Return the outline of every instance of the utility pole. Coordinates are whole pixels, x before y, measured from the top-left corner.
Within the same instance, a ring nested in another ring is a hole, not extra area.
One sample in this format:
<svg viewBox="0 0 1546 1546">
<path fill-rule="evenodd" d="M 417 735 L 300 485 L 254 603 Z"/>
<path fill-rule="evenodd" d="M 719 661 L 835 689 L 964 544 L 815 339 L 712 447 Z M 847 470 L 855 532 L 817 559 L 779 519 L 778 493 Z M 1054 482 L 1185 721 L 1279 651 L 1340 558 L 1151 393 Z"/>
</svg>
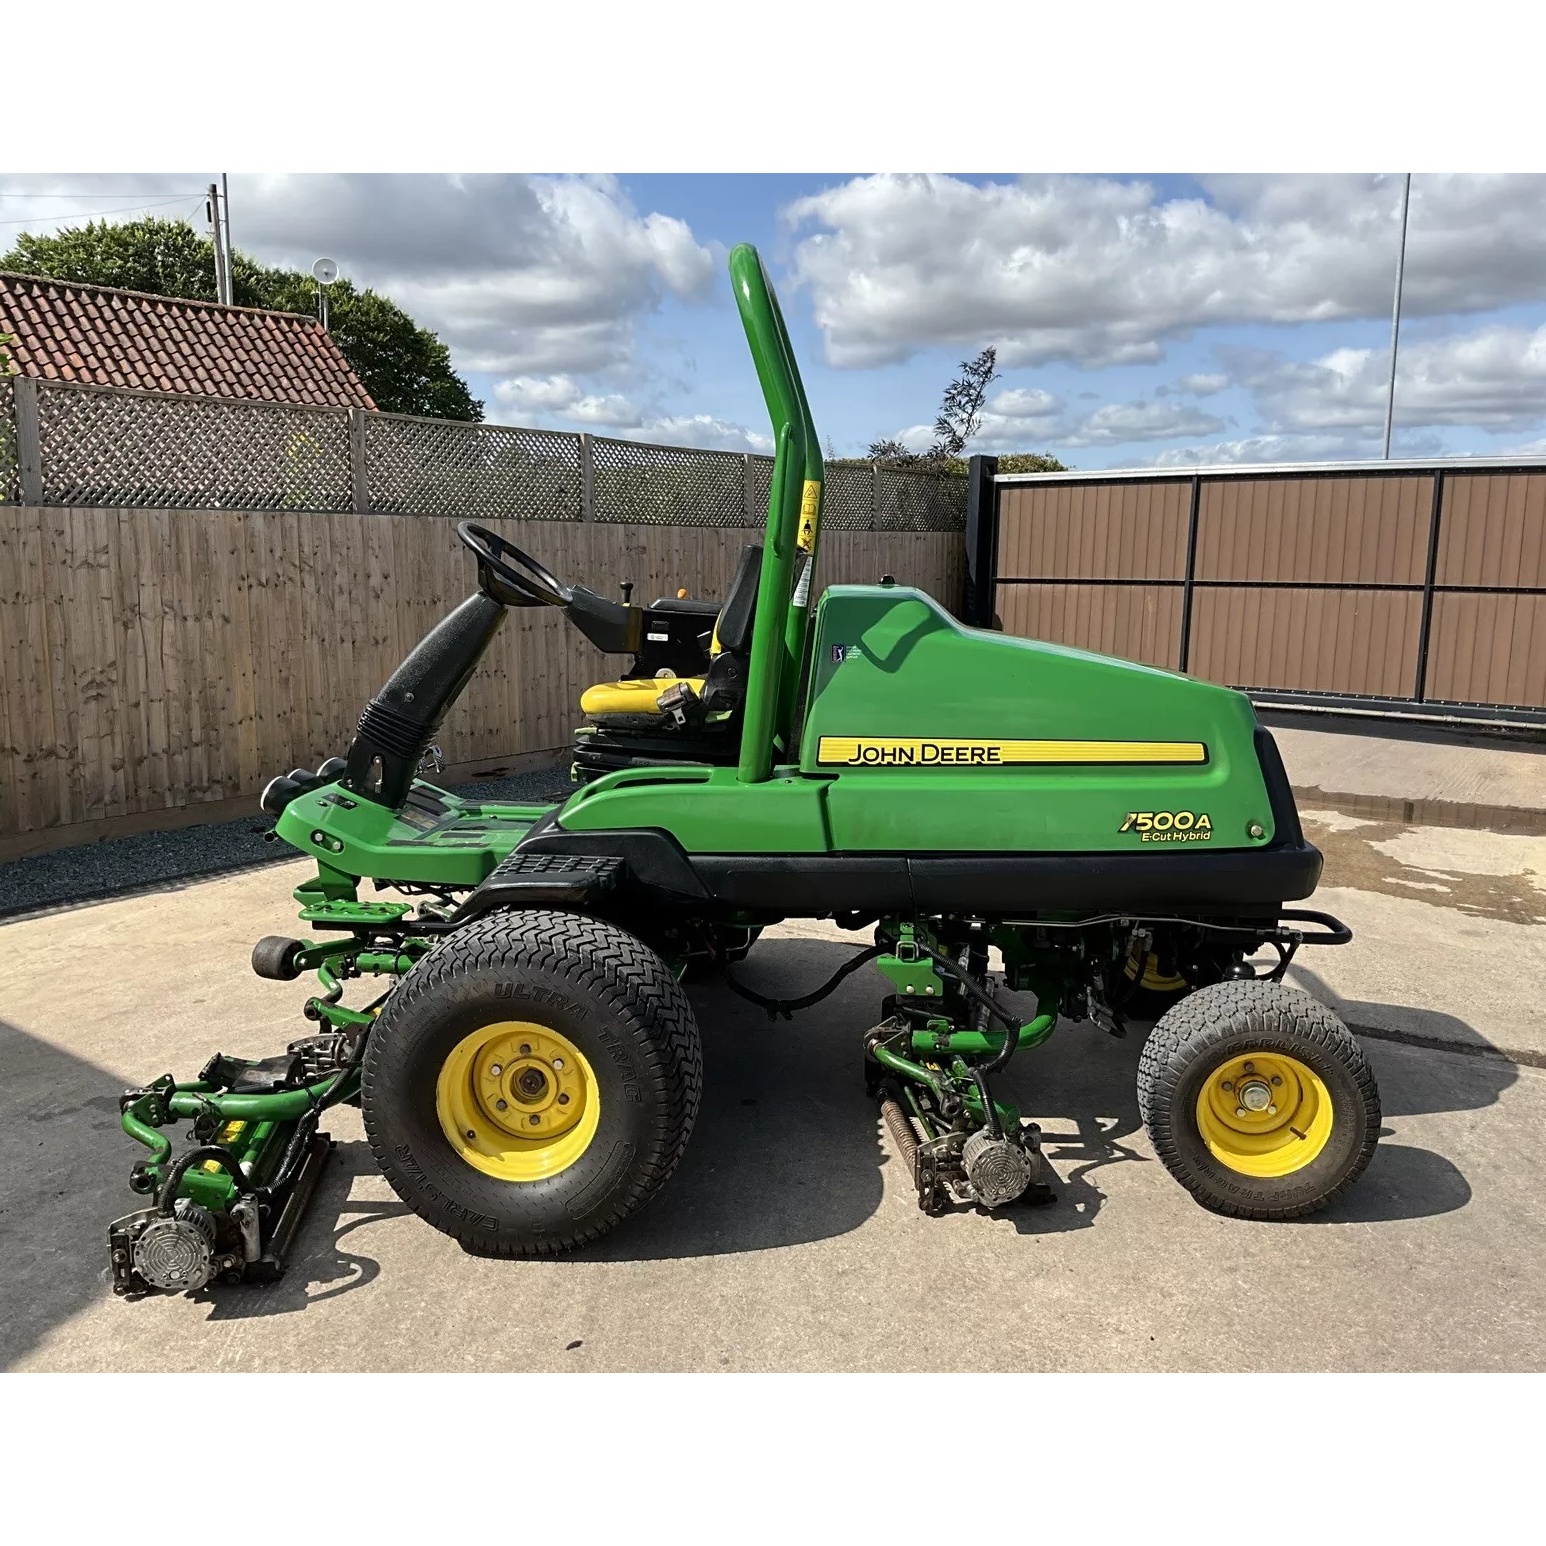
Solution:
<svg viewBox="0 0 1546 1546">
<path fill-rule="evenodd" d="M 227 304 L 234 304 L 234 248 L 231 238 L 229 215 L 229 199 L 227 174 L 221 173 L 221 204 L 224 220 L 224 237 L 226 284 Z"/>
<path fill-rule="evenodd" d="M 226 247 L 222 219 L 220 190 L 218 184 L 208 184 L 207 206 L 213 237 L 217 299 L 222 304 L 231 305 L 230 273 L 226 258 Z"/>
<path fill-rule="evenodd" d="M 1400 217 L 1400 234 L 1395 279 L 1388 388 L 1384 435 L 1383 459 L 1390 459 L 1400 321 L 1411 180 L 1411 173 L 1406 173 L 1404 177 Z"/>
</svg>

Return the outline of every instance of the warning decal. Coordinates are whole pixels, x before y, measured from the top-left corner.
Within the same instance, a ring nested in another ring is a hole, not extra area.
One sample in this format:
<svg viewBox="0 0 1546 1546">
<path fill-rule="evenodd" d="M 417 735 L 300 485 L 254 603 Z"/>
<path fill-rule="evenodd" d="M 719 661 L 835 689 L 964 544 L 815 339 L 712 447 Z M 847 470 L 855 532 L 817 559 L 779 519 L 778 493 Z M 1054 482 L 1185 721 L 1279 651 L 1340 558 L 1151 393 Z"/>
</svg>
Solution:
<svg viewBox="0 0 1546 1546">
<path fill-rule="evenodd" d="M 797 542 L 798 549 L 807 554 L 813 553 L 815 549 L 822 486 L 819 481 L 805 480 L 803 486 L 799 528 Z"/>
</svg>

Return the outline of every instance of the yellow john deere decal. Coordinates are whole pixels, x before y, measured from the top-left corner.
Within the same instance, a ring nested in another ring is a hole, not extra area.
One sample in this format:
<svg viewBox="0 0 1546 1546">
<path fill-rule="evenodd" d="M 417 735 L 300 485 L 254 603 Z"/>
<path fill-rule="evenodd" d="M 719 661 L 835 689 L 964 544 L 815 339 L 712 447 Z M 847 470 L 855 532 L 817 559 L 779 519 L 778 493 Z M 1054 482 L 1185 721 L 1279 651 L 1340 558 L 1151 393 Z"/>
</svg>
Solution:
<svg viewBox="0 0 1546 1546">
<path fill-rule="evenodd" d="M 823 765 L 880 766 L 997 766 L 1047 764 L 1199 764 L 1207 762 L 1207 747 L 1201 742 L 959 739 L 822 736 L 819 742 L 818 761 Z"/>
<path fill-rule="evenodd" d="M 1129 811 L 1118 830 L 1122 833 L 1137 832 L 1142 842 L 1205 842 L 1211 840 L 1213 828 L 1209 814 L 1183 811 Z"/>
<path fill-rule="evenodd" d="M 797 545 L 799 550 L 808 554 L 813 553 L 815 548 L 822 485 L 819 481 L 804 480 Z"/>
</svg>

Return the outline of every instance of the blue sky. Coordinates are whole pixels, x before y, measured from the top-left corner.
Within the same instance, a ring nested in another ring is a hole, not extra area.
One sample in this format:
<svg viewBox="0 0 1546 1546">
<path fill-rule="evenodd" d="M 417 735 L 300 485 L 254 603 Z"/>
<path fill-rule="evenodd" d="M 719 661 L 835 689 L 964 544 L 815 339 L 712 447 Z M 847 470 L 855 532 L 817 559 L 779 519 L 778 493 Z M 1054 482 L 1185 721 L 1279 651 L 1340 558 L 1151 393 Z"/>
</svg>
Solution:
<svg viewBox="0 0 1546 1546">
<path fill-rule="evenodd" d="M 923 446 L 943 388 L 962 358 L 993 342 L 1002 360 L 978 449 L 1051 451 L 1078 467 L 1377 456 L 1382 432 L 1400 175 L 1020 177 L 1011 173 L 919 177 L 837 173 L 824 176 L 232 176 L 235 242 L 267 260 L 305 263 L 325 252 L 355 279 L 391 294 L 444 337 L 491 419 L 734 449 L 762 449 L 769 431 L 725 280 L 724 252 L 738 240 L 758 244 L 779 287 L 822 435 L 844 456 L 883 436 Z M 1397 454 L 1546 453 L 1546 177 L 1416 175 L 1413 184 L 1395 447 Z M 203 220 L 199 192 L 209 173 L 0 178 L 0 236 L 105 211 L 130 219 L 138 206 Z"/>
</svg>

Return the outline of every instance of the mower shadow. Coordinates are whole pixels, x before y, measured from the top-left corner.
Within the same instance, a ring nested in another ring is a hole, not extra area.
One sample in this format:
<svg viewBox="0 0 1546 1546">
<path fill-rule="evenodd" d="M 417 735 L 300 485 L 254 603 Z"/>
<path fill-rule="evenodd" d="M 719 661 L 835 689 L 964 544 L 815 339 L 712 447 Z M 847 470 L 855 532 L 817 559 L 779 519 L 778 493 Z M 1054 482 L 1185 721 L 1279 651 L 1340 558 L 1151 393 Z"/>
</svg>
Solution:
<svg viewBox="0 0 1546 1546">
<path fill-rule="evenodd" d="M 763 1250 L 829 1238 L 856 1230 L 881 1206 L 887 1185 L 911 1208 L 913 1185 L 883 1137 L 876 1104 L 864 1091 L 860 1035 L 876 1019 L 884 985 L 872 971 L 861 970 L 821 1004 L 789 1021 L 776 1022 L 717 982 L 690 990 L 705 1049 L 705 1094 L 692 1139 L 678 1172 L 648 1208 L 580 1256 L 589 1260 L 657 1260 Z M 1043 1120 L 1056 1200 L 1052 1206 L 1015 1208 L 1001 1215 L 1023 1234 L 1047 1234 L 1089 1226 L 1107 1196 L 1093 1176 L 1111 1164 L 1142 1158 L 1126 1141 L 1140 1130 L 1133 1080 L 1141 1038 L 1118 1042 L 1083 1027 L 1065 1027 L 1048 1047 L 1012 1066 L 1001 1087 L 1028 1115 Z M 825 980 L 856 947 L 822 939 L 783 937 L 763 940 L 737 974 L 764 993 L 794 996 Z"/>
<path fill-rule="evenodd" d="M 382 1272 L 378 1260 L 356 1249 L 345 1249 L 340 1242 L 362 1227 L 409 1214 L 408 1207 L 395 1198 L 357 1198 L 352 1195 L 356 1179 L 380 1176 L 368 1144 L 362 1139 L 337 1140 L 317 1183 L 310 1205 L 295 1240 L 285 1276 L 273 1284 L 235 1288 L 213 1285 L 194 1297 L 209 1309 L 209 1322 L 239 1321 L 300 1312 L 373 1283 Z"/>
<path fill-rule="evenodd" d="M 580 1255 L 587 1260 L 656 1260 L 756 1251 L 829 1238 L 856 1230 L 880 1207 L 883 1191 L 875 1105 L 864 1092 L 860 1035 L 875 1020 L 879 995 L 873 974 L 859 971 L 821 1004 L 789 1021 L 774 1022 L 719 981 L 688 989 L 705 1047 L 704 1093 L 693 1135 L 678 1170 L 648 1208 Z M 792 996 L 827 978 L 854 950 L 837 942 L 788 937 L 765 940 L 736 972 L 762 991 Z"/>
<path fill-rule="evenodd" d="M 124 1185 L 135 1152 L 120 1128 L 118 1106 L 122 1078 L 0 1019 L 0 1176 L 0 1260 L 5 1263 L 0 1331 L 0 1368 L 10 1368 L 40 1345 L 51 1332 L 108 1294 L 106 1234 L 108 1221 L 143 1205 Z"/>
</svg>

